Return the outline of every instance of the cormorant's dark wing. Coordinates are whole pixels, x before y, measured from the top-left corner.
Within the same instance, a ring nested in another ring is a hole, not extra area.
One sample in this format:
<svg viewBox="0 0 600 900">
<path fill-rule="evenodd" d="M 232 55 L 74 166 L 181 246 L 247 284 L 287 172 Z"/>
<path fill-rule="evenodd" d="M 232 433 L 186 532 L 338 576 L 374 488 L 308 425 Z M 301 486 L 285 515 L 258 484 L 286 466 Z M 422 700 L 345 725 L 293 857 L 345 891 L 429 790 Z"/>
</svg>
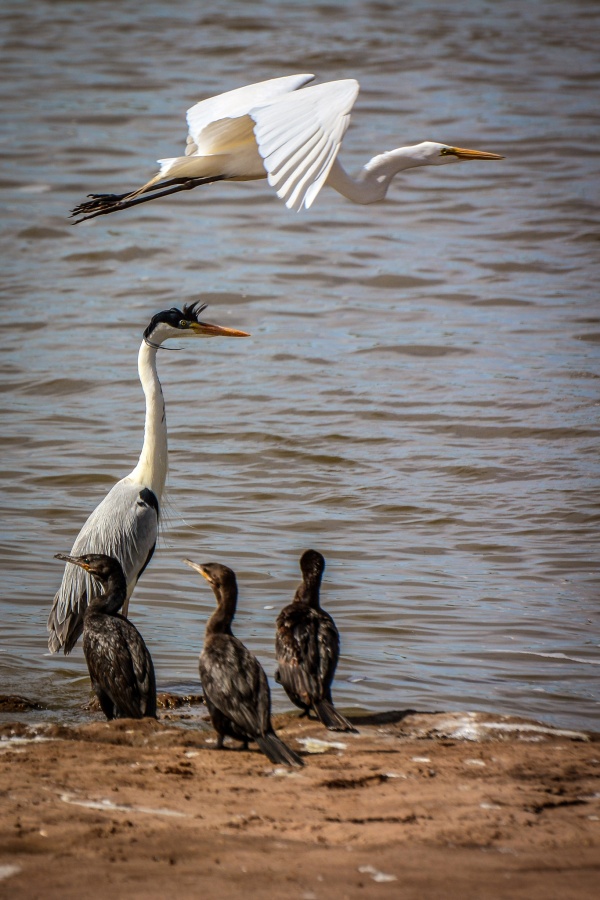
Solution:
<svg viewBox="0 0 600 900">
<path fill-rule="evenodd" d="M 215 635 L 209 639 L 200 657 L 199 664 L 200 679 L 203 691 L 209 700 L 221 713 L 229 718 L 241 732 L 251 737 L 263 734 L 270 730 L 270 693 L 267 679 L 262 667 L 256 658 L 237 638 L 227 635 Z"/>
<path fill-rule="evenodd" d="M 319 652 L 319 672 L 323 695 L 326 699 L 330 699 L 330 689 L 335 673 L 339 657 L 340 644 L 339 633 L 331 616 L 322 609 L 319 612 L 318 638 Z"/>
<path fill-rule="evenodd" d="M 325 613 L 311 609 L 303 604 L 292 604 L 282 610 L 277 620 L 276 646 L 279 680 L 287 691 L 309 706 L 323 698 L 327 698 L 337 663 L 339 651 L 339 638 L 336 627 L 330 617 Z"/>
<path fill-rule="evenodd" d="M 84 633 L 84 651 L 94 691 L 99 689 L 113 701 L 115 718 L 133 718 L 152 717 L 156 716 L 156 685 L 153 663 L 142 637 L 132 623 L 120 616 L 95 616 Z"/>
<path fill-rule="evenodd" d="M 88 518 L 73 545 L 70 555 L 79 556 L 89 553 L 102 553 L 115 557 L 121 562 L 127 582 L 127 600 L 131 594 L 138 578 L 152 556 L 157 537 L 159 510 L 157 499 L 150 490 L 126 478 L 116 484 Z M 101 593 L 101 588 L 82 567 L 67 563 L 61 585 L 55 596 L 47 625 L 49 634 L 48 645 L 51 652 L 56 652 L 62 648 L 67 655 L 81 634 L 83 626 L 83 615 L 89 599 Z"/>
<path fill-rule="evenodd" d="M 278 679 L 287 692 L 295 697 L 308 707 L 312 705 L 313 701 L 321 697 L 319 666 L 318 622 L 313 610 L 302 604 L 292 604 L 283 610 L 278 617 L 276 625 L 276 654 L 278 665 Z"/>
</svg>

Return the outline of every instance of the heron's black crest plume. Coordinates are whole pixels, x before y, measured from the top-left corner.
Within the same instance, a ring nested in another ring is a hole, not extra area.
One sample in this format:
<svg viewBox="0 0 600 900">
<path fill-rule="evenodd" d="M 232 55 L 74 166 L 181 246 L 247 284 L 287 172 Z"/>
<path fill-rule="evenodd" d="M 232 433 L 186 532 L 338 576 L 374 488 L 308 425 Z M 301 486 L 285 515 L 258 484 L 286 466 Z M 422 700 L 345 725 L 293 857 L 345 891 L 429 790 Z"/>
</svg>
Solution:
<svg viewBox="0 0 600 900">
<path fill-rule="evenodd" d="M 185 318 L 199 322 L 199 315 L 206 309 L 208 304 L 197 301 L 190 304 L 185 304 L 183 307 L 183 311 Z"/>
<path fill-rule="evenodd" d="M 182 311 L 175 306 L 168 310 L 164 310 L 154 315 L 144 332 L 143 337 L 147 340 L 155 329 L 160 323 L 165 323 L 175 328 L 180 328 L 180 321 L 194 322 L 198 323 L 200 314 L 207 308 L 207 304 L 197 301 L 190 304 L 184 304 Z"/>
</svg>

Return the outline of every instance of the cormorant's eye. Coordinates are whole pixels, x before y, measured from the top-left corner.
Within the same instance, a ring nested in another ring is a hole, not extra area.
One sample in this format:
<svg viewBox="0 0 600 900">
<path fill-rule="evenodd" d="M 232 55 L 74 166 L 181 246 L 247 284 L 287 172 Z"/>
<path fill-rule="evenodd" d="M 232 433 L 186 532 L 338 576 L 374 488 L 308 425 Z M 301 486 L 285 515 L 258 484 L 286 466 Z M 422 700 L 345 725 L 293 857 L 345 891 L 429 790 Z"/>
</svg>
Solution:
<svg viewBox="0 0 600 900">
<path fill-rule="evenodd" d="M 183 319 L 179 321 L 179 327 L 183 329 L 188 329 L 190 324 L 188 320 Z"/>
</svg>

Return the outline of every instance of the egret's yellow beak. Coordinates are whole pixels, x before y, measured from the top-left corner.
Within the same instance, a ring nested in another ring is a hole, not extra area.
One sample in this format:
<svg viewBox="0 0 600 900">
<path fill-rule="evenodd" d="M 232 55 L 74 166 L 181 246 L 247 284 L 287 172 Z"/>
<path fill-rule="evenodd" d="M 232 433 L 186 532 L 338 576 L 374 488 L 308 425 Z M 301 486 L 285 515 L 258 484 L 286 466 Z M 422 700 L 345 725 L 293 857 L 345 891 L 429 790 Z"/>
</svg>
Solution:
<svg viewBox="0 0 600 900">
<path fill-rule="evenodd" d="M 226 327 L 202 322 L 191 322 L 188 327 L 197 334 L 206 337 L 240 337 L 251 336 L 246 332 Z"/>
<path fill-rule="evenodd" d="M 212 580 L 209 576 L 205 570 L 202 565 L 196 563 L 186 558 L 182 561 L 189 566 L 201 575 L 212 585 Z"/>
<path fill-rule="evenodd" d="M 449 151 L 454 155 L 456 155 L 458 159 L 465 160 L 473 160 L 477 159 L 482 160 L 495 160 L 504 159 L 504 157 L 500 155 L 488 152 L 462 148 L 452 147 Z"/>
</svg>

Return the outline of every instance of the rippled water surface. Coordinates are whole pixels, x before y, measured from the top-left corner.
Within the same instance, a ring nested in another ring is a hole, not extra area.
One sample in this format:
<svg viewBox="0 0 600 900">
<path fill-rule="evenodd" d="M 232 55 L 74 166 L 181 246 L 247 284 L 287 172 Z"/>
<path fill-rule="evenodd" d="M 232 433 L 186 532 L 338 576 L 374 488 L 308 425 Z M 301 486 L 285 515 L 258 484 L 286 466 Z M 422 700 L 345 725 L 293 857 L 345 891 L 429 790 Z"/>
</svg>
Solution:
<svg viewBox="0 0 600 900">
<path fill-rule="evenodd" d="M 153 312 L 203 296 L 213 320 L 252 331 L 250 340 L 186 342 L 181 352 L 158 354 L 169 422 L 170 470 L 164 527 L 156 555 L 133 596 L 131 615 L 148 640 L 162 688 L 197 687 L 197 657 L 213 595 L 180 559 L 221 560 L 236 569 L 242 590 L 236 631 L 273 671 L 273 617 L 293 595 L 301 550 L 313 545 L 328 558 L 323 598 L 342 632 L 343 650 L 334 696 L 347 708 L 471 708 L 526 714 L 569 726 L 599 726 L 598 502 L 599 244 L 597 240 L 600 6 L 592 2 L 331 2 L 96 3 L 4 0 L 0 59 L 3 265 L 1 278 L 2 412 L 2 692 L 25 693 L 76 719 L 89 690 L 81 649 L 68 658 L 47 655 L 45 621 L 63 570 L 52 554 L 68 549 L 91 509 L 136 462 L 143 433 L 143 399 L 135 365 L 141 334 Z M 320 80 L 357 76 L 362 87 L 340 158 L 351 172 L 380 150 L 428 139 L 503 153 L 506 161 L 416 171 L 397 177 L 384 204 L 357 207 L 325 188 L 310 212 L 290 213 L 264 182 L 214 185 L 73 228 L 67 212 L 90 191 L 122 191 L 140 185 L 155 172 L 154 159 L 178 154 L 185 138 L 184 111 L 196 100 L 252 81 L 295 72 L 315 72 Z M 281 689 L 274 688 L 275 708 L 289 708 Z"/>
</svg>

